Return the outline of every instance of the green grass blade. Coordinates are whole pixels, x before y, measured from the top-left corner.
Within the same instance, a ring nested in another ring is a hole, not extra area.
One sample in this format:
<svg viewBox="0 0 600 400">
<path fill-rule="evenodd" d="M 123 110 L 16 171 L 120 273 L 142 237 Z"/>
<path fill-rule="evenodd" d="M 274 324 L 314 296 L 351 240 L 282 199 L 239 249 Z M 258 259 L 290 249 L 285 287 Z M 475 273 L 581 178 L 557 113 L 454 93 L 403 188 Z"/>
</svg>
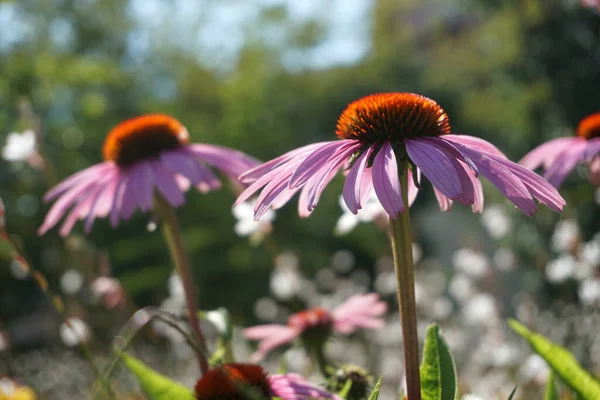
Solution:
<svg viewBox="0 0 600 400">
<path fill-rule="evenodd" d="M 369 400 L 378 400 L 379 393 L 382 382 L 382 377 L 381 375 L 368 399 Z"/>
</svg>

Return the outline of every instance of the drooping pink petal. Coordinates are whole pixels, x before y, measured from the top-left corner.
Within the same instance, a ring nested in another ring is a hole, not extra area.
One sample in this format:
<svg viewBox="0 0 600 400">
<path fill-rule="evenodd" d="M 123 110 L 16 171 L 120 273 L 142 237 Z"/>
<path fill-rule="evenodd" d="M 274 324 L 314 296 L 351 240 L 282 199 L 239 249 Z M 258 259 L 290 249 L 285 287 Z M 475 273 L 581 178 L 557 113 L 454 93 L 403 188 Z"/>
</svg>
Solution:
<svg viewBox="0 0 600 400">
<path fill-rule="evenodd" d="M 201 175 L 198 166 L 198 162 L 188 154 L 180 151 L 170 151 L 161 153 L 160 158 L 160 163 L 174 172 L 178 173 L 187 178 L 192 185 L 198 184 L 201 180 Z"/>
<path fill-rule="evenodd" d="M 251 340 L 260 340 L 258 347 L 258 349 L 251 357 L 252 362 L 258 362 L 264 358 L 270 351 L 285 344 L 290 343 L 300 336 L 300 331 L 291 327 L 280 325 L 265 325 L 263 326 L 257 326 L 245 329 L 244 334 L 245 337 Z"/>
<path fill-rule="evenodd" d="M 588 140 L 588 144 L 584 156 L 587 161 L 590 162 L 594 159 L 593 158 L 600 154 L 600 137 L 599 137 Z"/>
<path fill-rule="evenodd" d="M 62 237 L 66 237 L 71 231 L 78 219 L 83 219 L 88 215 L 92 205 L 101 192 L 104 187 L 105 179 L 98 182 L 82 195 L 75 206 L 71 210 L 68 214 L 59 230 L 59 235 Z"/>
<path fill-rule="evenodd" d="M 581 141 L 585 139 L 577 137 L 564 137 L 553 139 L 537 147 L 524 156 L 518 163 L 525 167 L 532 170 L 542 165 L 547 169 L 558 156 L 564 151 L 570 147 L 572 143 Z"/>
<path fill-rule="evenodd" d="M 115 193 L 119 180 L 119 172 L 116 170 L 114 174 L 111 178 L 104 186 L 92 204 L 85 221 L 84 229 L 86 234 L 90 233 L 94 221 L 96 217 L 102 218 L 107 216 L 110 211 L 114 201 Z"/>
<path fill-rule="evenodd" d="M 45 202 L 51 201 L 72 188 L 78 186 L 91 180 L 95 180 L 98 176 L 102 176 L 107 171 L 118 167 L 112 162 L 103 162 L 92 166 L 76 173 L 72 175 L 54 187 L 45 194 L 43 198 Z"/>
<path fill-rule="evenodd" d="M 110 213 L 110 223 L 113 228 L 116 227 L 119 221 L 119 216 L 121 215 L 121 211 L 126 203 L 125 198 L 130 173 L 129 169 L 121 169 L 119 176 L 119 181 L 115 193 L 113 204 Z M 135 209 L 135 202 L 133 202 L 133 209 Z"/>
<path fill-rule="evenodd" d="M 312 211 L 316 205 L 325 187 L 329 183 L 352 154 L 357 151 L 360 144 L 356 141 L 348 141 L 343 146 L 339 147 L 335 154 L 327 161 L 322 165 L 321 169 L 316 171 L 314 175 L 305 183 L 308 196 L 308 212 Z"/>
<path fill-rule="evenodd" d="M 558 212 L 562 211 L 563 208 L 566 203 L 556 188 L 544 179 L 535 173 L 524 167 L 514 163 L 508 160 L 496 158 L 495 160 L 514 174 L 519 179 L 520 179 L 534 197 L 541 203 Z M 491 155 L 489 157 L 494 158 Z"/>
<path fill-rule="evenodd" d="M 339 333 L 346 334 L 353 333 L 357 328 L 376 329 L 381 327 L 385 324 L 381 317 L 387 312 L 387 304 L 380 300 L 379 296 L 374 292 L 369 294 L 364 294 L 354 295 L 332 311 L 332 315 L 334 323 L 334 330 Z"/>
<path fill-rule="evenodd" d="M 393 150 L 389 142 L 386 142 L 375 157 L 372 168 L 372 176 L 374 189 L 381 204 L 391 218 L 396 219 L 398 214 L 405 211 L 401 190 L 396 158 Z"/>
<path fill-rule="evenodd" d="M 433 143 L 421 140 L 405 139 L 407 153 L 410 158 L 434 186 L 447 197 L 454 199 L 459 198 L 463 193 L 463 186 L 467 182 L 470 184 L 468 177 L 466 177 L 464 169 L 460 166 L 455 158 L 449 155 Z"/>
<path fill-rule="evenodd" d="M 75 183 L 65 191 L 61 192 L 62 196 L 55 202 L 48 212 L 42 225 L 38 230 L 38 235 L 43 235 L 57 223 L 71 206 L 81 200 L 81 197 L 87 194 L 90 189 L 98 184 L 98 180 L 102 178 L 104 171 L 112 171 L 112 168 L 94 168 L 94 166 L 92 171 L 88 171 L 88 174 L 79 175 L 89 178 L 79 182 L 79 184 Z"/>
<path fill-rule="evenodd" d="M 558 187 L 563 183 L 566 178 L 574 169 L 578 163 L 582 162 L 585 158 L 585 153 L 587 146 L 587 141 L 579 141 L 577 142 L 571 142 L 570 146 L 556 157 L 544 174 L 544 176 L 550 183 L 556 187 Z"/>
<path fill-rule="evenodd" d="M 304 146 L 286 153 L 274 159 L 250 169 L 239 176 L 240 181 L 246 183 L 250 183 L 255 181 L 267 173 L 272 171 L 278 167 L 294 159 L 303 159 L 314 150 L 331 142 L 320 142 L 310 145 Z"/>
<path fill-rule="evenodd" d="M 457 143 L 456 144 L 463 153 L 468 155 L 478 167 L 480 174 L 493 184 L 512 202 L 527 215 L 532 216 L 537 210 L 537 206 L 529 191 L 522 181 L 518 178 L 509 170 L 497 161 L 504 157 L 498 157 L 492 154 L 488 155 L 481 153 L 479 149 L 474 149 Z"/>
<path fill-rule="evenodd" d="M 269 385 L 274 396 L 283 400 L 325 400 L 329 399 L 338 400 L 343 400 L 339 396 L 328 392 L 324 389 L 311 383 L 298 374 L 289 373 L 287 374 L 276 374 L 268 376 Z"/>
<path fill-rule="evenodd" d="M 197 168 L 200 175 L 200 180 L 195 186 L 201 193 L 205 193 L 213 190 L 217 190 L 222 187 L 222 183 L 209 168 L 201 164 L 197 164 Z"/>
<path fill-rule="evenodd" d="M 441 210 L 445 212 L 450 210 L 452 206 L 453 202 L 453 201 L 449 199 L 444 195 L 436 188 L 434 186 L 434 193 Z"/>
<path fill-rule="evenodd" d="M 368 148 L 355 162 L 346 178 L 343 189 L 343 196 L 345 203 L 350 211 L 354 214 L 357 214 L 359 209 L 361 209 L 361 200 L 364 195 L 363 188 L 363 182 L 370 182 L 370 179 L 363 179 L 366 170 L 370 173 L 370 169 L 366 168 L 367 163 L 371 153 L 372 149 Z"/>
<path fill-rule="evenodd" d="M 155 180 L 155 184 L 158 190 L 170 205 L 174 207 L 178 207 L 185 203 L 185 198 L 178 185 L 174 173 L 163 165 L 158 162 L 152 162 L 151 164 Z"/>
<path fill-rule="evenodd" d="M 236 179 L 239 175 L 260 164 L 259 161 L 239 151 L 224 147 L 205 144 L 189 144 L 178 151 L 186 152 L 194 155 L 202 161 L 220 170 L 227 175 Z"/>
<path fill-rule="evenodd" d="M 298 187 L 305 183 L 319 171 L 323 168 L 326 163 L 337 154 L 339 154 L 345 148 L 350 145 L 356 145 L 358 141 L 350 140 L 342 140 L 327 143 L 314 151 L 298 166 L 291 178 L 289 184 L 290 189 Z"/>
<path fill-rule="evenodd" d="M 149 162 L 142 161 L 132 166 L 131 175 L 130 174 L 131 190 L 126 194 L 135 196 L 140 209 L 147 212 L 151 210 L 153 205 L 153 201 L 155 180 L 153 169 Z"/>
<path fill-rule="evenodd" d="M 289 183 L 290 178 L 297 167 L 301 163 L 304 158 L 298 158 L 292 159 L 288 162 L 268 172 L 264 175 L 257 179 L 240 194 L 235 203 L 236 206 L 248 200 L 256 192 L 272 181 L 284 181 Z"/>
<path fill-rule="evenodd" d="M 492 154 L 498 157 L 503 158 L 507 158 L 497 147 L 490 143 L 480 138 L 475 137 L 468 135 L 447 134 L 449 135 L 442 135 L 441 138 L 456 144 L 456 143 L 461 144 L 470 148 L 476 149 L 488 154 Z"/>
</svg>

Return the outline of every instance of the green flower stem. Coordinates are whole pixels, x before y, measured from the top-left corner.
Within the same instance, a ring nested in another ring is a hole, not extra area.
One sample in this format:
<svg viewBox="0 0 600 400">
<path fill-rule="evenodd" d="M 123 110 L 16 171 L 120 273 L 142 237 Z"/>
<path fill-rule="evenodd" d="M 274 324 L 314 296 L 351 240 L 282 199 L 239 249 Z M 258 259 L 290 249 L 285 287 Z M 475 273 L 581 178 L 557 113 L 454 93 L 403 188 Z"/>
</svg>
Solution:
<svg viewBox="0 0 600 400">
<path fill-rule="evenodd" d="M 330 374 L 328 371 L 328 362 L 324 353 L 324 343 L 320 343 L 322 344 L 315 345 L 313 350 L 314 354 L 319 370 L 325 379 L 329 378 Z"/>
<path fill-rule="evenodd" d="M 162 230 L 168 245 L 170 253 L 176 269 L 182 280 L 187 308 L 187 314 L 191 327 L 193 335 L 200 349 L 195 351 L 199 363 L 200 369 L 203 375 L 208 371 L 208 362 L 206 356 L 206 346 L 204 337 L 200 329 L 198 318 L 198 308 L 196 288 L 194 282 L 189 262 L 184 248 L 181 234 L 177 218 L 173 209 L 159 194 L 155 198 L 155 208 L 161 219 Z"/>
<path fill-rule="evenodd" d="M 400 180 L 401 184 L 403 201 L 406 206 L 406 211 L 402 213 L 395 219 L 390 218 L 390 236 L 397 282 L 397 290 L 401 323 L 403 336 L 404 360 L 408 400 L 421 400 L 420 385 L 419 358 L 419 346 L 417 332 L 416 306 L 414 282 L 414 269 L 412 253 L 412 238 L 407 196 L 408 176 L 408 165 L 399 165 L 401 169 Z"/>
</svg>

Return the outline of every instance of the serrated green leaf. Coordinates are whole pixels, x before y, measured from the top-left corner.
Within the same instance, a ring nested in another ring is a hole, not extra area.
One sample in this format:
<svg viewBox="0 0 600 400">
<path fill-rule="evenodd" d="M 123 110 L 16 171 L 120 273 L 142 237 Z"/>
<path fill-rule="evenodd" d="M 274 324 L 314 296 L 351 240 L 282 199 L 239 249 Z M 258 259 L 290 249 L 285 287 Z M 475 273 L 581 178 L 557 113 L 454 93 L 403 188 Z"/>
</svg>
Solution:
<svg viewBox="0 0 600 400">
<path fill-rule="evenodd" d="M 425 342 L 423 363 L 420 370 L 421 384 L 421 394 L 423 400 L 454 400 L 457 396 L 457 390 L 456 371 L 455 364 L 447 344 L 444 339 L 440 334 L 438 325 L 434 324 L 428 328 Z"/>
<path fill-rule="evenodd" d="M 188 400 L 194 400 L 194 396 L 190 390 L 182 385 L 151 369 L 144 364 L 139 360 L 127 354 L 123 353 L 120 355 L 125 366 L 137 377 L 145 394 L 152 400 L 171 400 L 175 399 Z"/>
<path fill-rule="evenodd" d="M 585 400 L 591 400 L 600 399 L 600 384 L 593 376 L 583 369 L 569 351 L 553 343 L 543 336 L 530 331 L 524 326 L 515 320 L 509 320 L 509 324 L 513 330 L 529 342 L 534 351 L 542 357 L 548 363 L 550 367 L 563 382 L 573 390 L 579 394 Z"/>
<path fill-rule="evenodd" d="M 515 388 L 514 388 L 509 396 L 508 400 L 512 400 L 515 394 L 518 387 L 519 386 L 515 386 Z"/>
<path fill-rule="evenodd" d="M 381 375 L 368 399 L 369 400 L 378 400 L 379 393 L 382 382 L 382 377 Z"/>
<path fill-rule="evenodd" d="M 546 384 L 545 391 L 544 400 L 559 400 L 559 395 L 557 382 L 555 376 L 553 372 L 551 372 L 548 377 L 548 379 Z"/>
</svg>

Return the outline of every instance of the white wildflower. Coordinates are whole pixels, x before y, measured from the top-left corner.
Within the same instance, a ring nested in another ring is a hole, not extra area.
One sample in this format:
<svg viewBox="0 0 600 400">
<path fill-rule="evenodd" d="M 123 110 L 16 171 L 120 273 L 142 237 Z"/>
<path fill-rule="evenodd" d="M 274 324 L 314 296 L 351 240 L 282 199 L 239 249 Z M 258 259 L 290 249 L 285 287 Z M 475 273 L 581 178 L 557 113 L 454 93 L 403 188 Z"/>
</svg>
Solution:
<svg viewBox="0 0 600 400">
<path fill-rule="evenodd" d="M 82 320 L 78 318 L 73 317 L 68 319 L 68 324 L 65 322 L 62 323 L 59 329 L 59 334 L 62 341 L 65 345 L 69 347 L 73 347 L 88 341 L 90 337 L 90 329 L 88 325 Z"/>
<path fill-rule="evenodd" d="M 22 133 L 12 132 L 7 135 L 7 141 L 2 150 L 2 157 L 7 161 L 26 161 L 36 153 L 36 135 L 34 131 L 30 130 L 26 130 Z"/>
<path fill-rule="evenodd" d="M 505 236 L 510 232 L 512 225 L 510 219 L 504 210 L 505 208 L 497 205 L 486 206 L 483 212 L 481 218 L 484 227 L 492 238 L 499 239 Z"/>
<path fill-rule="evenodd" d="M 555 283 L 561 283 L 567 280 L 572 277 L 577 266 L 577 262 L 575 258 L 569 254 L 563 254 L 558 258 L 551 261 L 547 264 L 545 270 L 548 281 Z"/>
<path fill-rule="evenodd" d="M 570 251 L 577 242 L 580 233 L 578 225 L 576 219 L 568 219 L 566 220 L 562 220 L 557 223 L 556 227 L 551 239 L 551 247 L 554 251 L 559 252 Z"/>
<path fill-rule="evenodd" d="M 338 220 L 334 231 L 336 235 L 344 235 L 350 232 L 361 222 L 365 223 L 372 222 L 379 217 L 385 216 L 386 213 L 373 190 L 370 194 L 362 203 L 362 207 L 356 215 L 349 210 L 342 196 L 339 197 L 339 203 L 343 213 L 341 217 Z"/>
<path fill-rule="evenodd" d="M 254 208 L 256 204 L 256 199 L 239 204 L 239 205 L 232 207 L 232 212 L 237 221 L 234 228 L 237 235 L 242 237 L 254 235 L 260 235 L 260 239 L 271 231 L 272 227 L 271 223 L 275 218 L 276 214 L 271 208 L 261 217 L 259 221 L 255 221 L 254 216 Z"/>
</svg>

